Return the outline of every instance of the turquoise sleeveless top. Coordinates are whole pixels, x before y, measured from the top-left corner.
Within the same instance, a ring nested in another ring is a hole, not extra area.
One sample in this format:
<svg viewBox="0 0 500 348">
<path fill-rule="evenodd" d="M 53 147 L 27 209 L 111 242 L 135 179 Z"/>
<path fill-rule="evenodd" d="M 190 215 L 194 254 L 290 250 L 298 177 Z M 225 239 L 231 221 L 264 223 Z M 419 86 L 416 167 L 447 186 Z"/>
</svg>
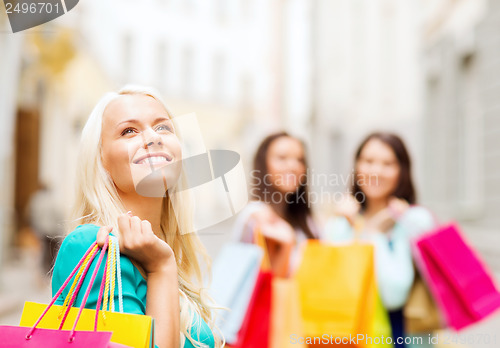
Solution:
<svg viewBox="0 0 500 348">
<path fill-rule="evenodd" d="M 97 233 L 100 227 L 92 224 L 80 225 L 65 238 L 58 253 L 54 268 L 52 280 L 52 296 L 54 296 L 88 249 L 96 239 Z M 139 314 L 145 315 L 146 305 L 147 283 L 139 271 L 132 263 L 128 257 L 124 255 L 120 255 L 121 270 L 122 278 L 123 307 L 124 313 Z M 205 321 L 195 312 L 190 333 L 192 338 L 207 347 L 213 348 L 215 344 L 213 333 Z M 95 309 L 97 305 L 100 283 L 96 281 L 92 286 L 85 308 Z M 81 302 L 83 298 L 91 277 L 87 276 L 84 280 L 81 290 L 75 301 L 74 306 L 80 306 Z M 57 299 L 55 305 L 62 305 L 69 290 L 68 286 Z M 97 256 L 88 270 L 89 276 L 94 271 L 98 258 Z M 96 279 L 102 279 L 104 270 L 104 261 L 98 272 Z M 183 348 L 189 348 L 194 347 L 190 341 L 186 338 Z M 115 288 L 115 303 L 118 303 L 118 290 Z"/>
</svg>

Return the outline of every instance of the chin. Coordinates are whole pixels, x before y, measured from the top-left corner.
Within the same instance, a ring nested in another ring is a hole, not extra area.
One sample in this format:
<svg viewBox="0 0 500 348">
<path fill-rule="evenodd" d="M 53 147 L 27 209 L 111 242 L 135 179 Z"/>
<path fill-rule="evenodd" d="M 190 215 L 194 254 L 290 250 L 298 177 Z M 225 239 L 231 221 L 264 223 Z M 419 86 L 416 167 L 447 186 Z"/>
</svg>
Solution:
<svg viewBox="0 0 500 348">
<path fill-rule="evenodd" d="M 379 199 L 388 198 L 390 195 L 390 191 L 388 191 L 384 189 L 366 189 L 366 187 L 363 191 L 367 199 Z"/>
<path fill-rule="evenodd" d="M 277 191 L 278 191 L 283 194 L 287 195 L 288 194 L 292 194 L 297 192 L 299 188 L 300 187 L 290 186 L 279 186 L 281 187 L 276 187 Z"/>
</svg>

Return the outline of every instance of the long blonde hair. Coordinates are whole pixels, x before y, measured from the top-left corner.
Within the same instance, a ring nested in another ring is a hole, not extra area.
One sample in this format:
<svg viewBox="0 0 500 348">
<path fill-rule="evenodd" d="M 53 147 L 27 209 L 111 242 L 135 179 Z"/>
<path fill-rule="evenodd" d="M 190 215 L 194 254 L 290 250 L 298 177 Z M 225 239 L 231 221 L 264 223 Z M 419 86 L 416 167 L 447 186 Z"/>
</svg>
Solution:
<svg viewBox="0 0 500 348">
<path fill-rule="evenodd" d="M 80 224 L 91 223 L 103 226 L 113 226 L 113 232 L 119 235 L 119 229 L 117 223 L 118 216 L 126 212 L 111 176 L 104 167 L 101 158 L 101 137 L 103 114 L 110 102 L 124 95 L 146 95 L 152 97 L 163 105 L 172 120 L 175 121 L 171 113 L 157 91 L 151 88 L 139 86 L 127 85 L 117 92 L 110 92 L 103 96 L 91 113 L 82 132 L 76 180 L 77 189 L 73 208 L 71 229 Z M 193 231 L 192 224 L 191 207 L 188 194 L 174 196 L 180 200 L 175 202 L 166 194 L 163 199 L 161 219 L 161 227 L 162 235 L 157 236 L 170 245 L 175 255 L 177 264 L 181 311 L 180 324 L 182 333 L 196 346 L 204 346 L 191 337 L 191 329 L 194 325 L 199 327 L 199 323 L 192 323 L 195 313 L 199 314 L 211 328 L 215 339 L 216 347 L 222 347 L 223 340 L 214 322 L 212 311 L 215 307 L 203 286 L 203 276 L 198 259 L 200 255 L 210 270 L 210 264 L 207 252 L 196 233 L 182 233 L 188 231 Z M 182 174 L 177 185 L 182 185 L 186 178 Z M 177 214 L 173 211 L 175 203 Z M 143 275 L 145 271 L 138 267 Z"/>
</svg>

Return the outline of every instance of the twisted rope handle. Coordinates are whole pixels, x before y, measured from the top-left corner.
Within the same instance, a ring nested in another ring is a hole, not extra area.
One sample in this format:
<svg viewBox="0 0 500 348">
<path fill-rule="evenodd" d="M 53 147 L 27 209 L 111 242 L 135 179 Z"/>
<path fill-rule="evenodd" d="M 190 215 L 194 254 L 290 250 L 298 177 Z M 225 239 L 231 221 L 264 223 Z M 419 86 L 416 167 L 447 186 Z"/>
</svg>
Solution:
<svg viewBox="0 0 500 348">
<path fill-rule="evenodd" d="M 119 312 L 122 313 L 124 312 L 123 307 L 123 303 L 122 282 L 121 273 L 120 254 L 119 243 L 117 238 L 113 236 L 110 236 L 110 238 L 115 240 L 115 244 L 116 248 L 115 247 L 116 255 L 116 262 L 117 278 L 118 288 L 119 298 L 118 296 L 119 304 Z"/>
<path fill-rule="evenodd" d="M 70 311 L 70 310 L 74 303 L 85 278 L 88 271 L 91 265 L 93 260 L 97 254 L 97 245 L 95 246 L 92 253 L 92 257 L 89 262 L 85 265 L 82 276 L 79 278 L 76 289 L 72 294 L 69 304 L 66 308 L 64 312 L 64 315 L 58 329 L 61 330 L 63 326 Z"/>
<path fill-rule="evenodd" d="M 38 319 L 33 326 L 29 331 L 26 337 L 28 339 L 30 339 L 34 331 L 40 322 L 61 294 L 68 284 L 85 260 L 87 256 L 91 253 L 95 246 L 97 246 L 97 242 L 94 242 L 88 249 L 82 258 L 74 269 L 54 296 L 49 304 Z"/>
<path fill-rule="evenodd" d="M 111 271 L 110 275 L 106 277 L 106 285 L 104 303 L 102 308 L 103 310 L 102 315 L 105 320 L 104 310 L 115 312 L 115 307 L 114 296 L 116 284 L 117 282 L 118 292 L 119 312 L 123 314 L 123 297 L 121 273 L 120 252 L 118 238 L 112 235 L 109 235 L 108 259 L 108 267 Z M 73 297 L 74 290 L 82 274 L 85 267 L 90 260 L 93 254 L 88 254 L 78 272 L 66 297 L 59 314 L 58 319 L 62 318 L 63 314 L 67 308 L 67 306 L 72 307 L 75 297 Z M 110 306 L 108 310 L 108 294 L 109 297 Z M 96 249 L 99 247 L 95 246 L 93 247 Z M 111 266 L 109 263 L 111 259 Z M 69 300 L 73 298 L 73 301 Z"/>
<path fill-rule="evenodd" d="M 90 281 L 80 307 L 78 314 L 76 318 L 68 340 L 71 343 L 74 339 L 74 335 L 75 329 L 87 300 L 96 277 L 101 264 L 109 242 L 109 236 L 107 236 L 94 271 L 92 275 L 91 281 Z M 94 331 L 97 331 L 97 320 L 100 306 L 102 298 L 102 291 L 104 287 L 105 277 L 103 277 L 101 284 L 101 292 L 100 292 L 96 308 L 96 316 L 94 328 Z M 107 266 L 104 270 L 105 274 L 106 272 Z M 79 289 L 78 287 L 77 293 Z"/>
<path fill-rule="evenodd" d="M 61 310 L 58 316 L 58 319 L 60 319 L 64 312 L 67 306 L 71 307 L 73 303 L 71 302 L 70 304 L 70 300 L 71 300 L 73 296 L 74 290 L 79 281 L 80 277 L 90 260 L 94 258 L 95 256 L 94 254 L 98 247 L 96 244 L 92 249 L 91 253 L 86 257 L 83 263 L 75 277 L 75 278 L 69 291 L 62 306 Z"/>
<path fill-rule="evenodd" d="M 114 297 L 116 281 L 116 242 L 112 239 L 110 239 L 110 242 L 112 242 L 111 255 L 112 253 L 111 265 L 111 269 L 110 267 L 111 274 L 110 279 L 111 277 L 110 298 L 110 306 L 109 310 L 113 312 L 115 311 L 115 306 Z"/>
<path fill-rule="evenodd" d="M 102 314 L 104 319 L 105 319 L 105 315 L 104 313 L 107 309 L 109 297 L 110 280 L 110 276 L 112 272 L 109 271 L 111 270 L 112 258 L 116 255 L 113 253 L 112 244 L 112 240 L 110 240 L 108 252 L 108 256 L 106 264 L 107 270 L 105 274 L 105 280 L 104 299 L 102 309 L 103 310 Z"/>
<path fill-rule="evenodd" d="M 97 331 L 97 329 L 99 310 L 97 310 L 101 307 L 101 303 L 103 296 L 105 285 L 107 285 L 107 281 L 106 280 L 109 273 L 109 272 L 108 268 L 106 263 L 104 270 L 104 273 L 101 282 L 101 284 L 98 299 L 96 307 L 97 307 L 95 318 L 94 329 L 94 331 Z M 103 305 L 103 313 L 105 309 Z M 108 251 L 108 257 L 110 253 Z M 105 316 L 103 316 L 103 319 L 105 319 Z M 108 242 L 109 238 L 107 238 Z"/>
</svg>

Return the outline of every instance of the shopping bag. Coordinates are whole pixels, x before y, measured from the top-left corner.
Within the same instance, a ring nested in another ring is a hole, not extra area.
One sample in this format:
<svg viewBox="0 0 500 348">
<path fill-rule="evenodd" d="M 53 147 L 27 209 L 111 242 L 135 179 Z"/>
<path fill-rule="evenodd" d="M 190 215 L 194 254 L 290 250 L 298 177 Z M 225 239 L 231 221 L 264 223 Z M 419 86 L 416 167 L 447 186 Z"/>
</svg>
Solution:
<svg viewBox="0 0 500 348">
<path fill-rule="evenodd" d="M 271 319 L 270 322 L 270 340 L 269 344 L 270 348 L 300 348 L 306 345 L 299 342 L 299 337 L 304 337 L 300 309 L 298 289 L 297 283 L 295 279 L 288 279 L 275 277 L 272 281 Z"/>
<path fill-rule="evenodd" d="M 404 316 L 405 332 L 411 334 L 426 333 L 441 329 L 445 327 L 440 311 L 428 288 L 417 270 L 416 276 L 406 303 L 403 310 Z"/>
<path fill-rule="evenodd" d="M 366 338 L 365 337 L 364 342 L 367 348 L 389 348 L 393 347 L 392 341 L 387 340 L 388 337 L 392 337 L 392 330 L 391 325 L 387 311 L 384 306 L 378 292 L 375 296 L 375 307 L 373 319 L 369 327 L 369 331 Z M 372 284 L 376 285 L 375 282 Z"/>
<path fill-rule="evenodd" d="M 344 245 L 331 245 L 323 244 L 317 241 L 308 241 L 304 252 L 302 261 L 295 276 L 297 280 L 305 335 L 312 338 L 328 336 L 328 341 L 333 346 L 342 341 L 346 342 L 358 334 L 367 335 L 372 332 L 376 300 L 376 291 L 373 260 L 373 246 L 367 243 L 356 242 Z M 366 343 L 362 342 L 353 346 L 366 347 Z M 318 344 L 325 346 L 323 341 Z"/>
<path fill-rule="evenodd" d="M 211 288 L 211 294 L 215 301 L 218 305 L 230 309 L 219 314 L 217 318 L 217 324 L 228 344 L 235 343 L 240 329 L 246 314 L 251 297 L 255 287 L 262 257 L 262 251 L 258 246 L 244 243 L 229 243 L 223 247 L 212 267 L 213 273 Z"/>
<path fill-rule="evenodd" d="M 5 348 L 22 348 L 59 347 L 86 348 L 90 347 L 95 348 L 110 348 L 129 347 L 119 344 L 110 342 L 112 332 L 76 331 L 72 339 L 70 339 L 70 332 L 68 331 L 45 329 L 36 329 L 30 337 L 27 334 L 29 328 L 16 326 L 0 326 L 0 347 Z"/>
<path fill-rule="evenodd" d="M 154 324 L 151 317 L 143 315 L 114 312 L 110 312 L 106 311 L 105 318 L 98 316 L 97 331 L 112 331 L 111 341 L 118 343 L 125 344 L 128 346 L 141 348 L 154 347 L 151 344 L 153 337 L 154 329 Z M 25 302 L 21 320 L 20 326 L 29 326 L 33 325 L 39 316 L 47 307 L 48 305 L 31 302 Z M 53 304 L 37 327 L 43 328 L 58 328 L 61 322 L 60 313 L 64 307 Z M 81 317 L 76 327 L 77 330 L 87 331 L 93 329 L 96 310 L 84 308 L 82 312 Z M 68 313 L 67 319 L 62 328 L 66 329 L 70 328 L 76 317 L 79 309 L 73 306 Z"/>
<path fill-rule="evenodd" d="M 414 245 L 414 252 L 416 264 L 429 287 L 448 324 L 455 330 L 460 330 L 484 318 L 500 308 L 500 294 L 493 281 L 491 274 L 475 252 L 462 236 L 456 224 L 450 224 L 438 228 L 418 238 Z"/>
<path fill-rule="evenodd" d="M 85 303 L 100 266 L 101 260 L 107 248 L 103 247 L 98 263 L 95 268 L 80 309 L 72 307 L 93 259 L 88 257 L 97 247 L 96 242 L 91 246 L 54 297 L 49 305 L 45 305 L 26 301 L 21 320 L 20 326 L 30 326 L 34 325 L 40 328 L 65 330 L 73 326 L 73 330 L 100 330 L 112 332 L 111 341 L 133 347 L 143 348 L 154 347 L 154 322 L 151 317 L 144 315 L 130 314 L 113 312 L 106 310 L 99 310 L 103 302 L 103 309 L 114 309 L 114 281 L 117 268 L 119 271 L 119 254 L 118 243 L 116 239 L 110 248 L 101 284 L 96 310 L 90 309 L 84 309 Z M 73 284 L 63 306 L 54 305 L 55 301 L 68 285 L 73 278 Z M 122 313 L 123 309 L 121 297 L 121 278 L 118 271 L 119 308 Z M 109 267 L 116 264 L 116 269 Z M 113 281 L 107 282 L 110 278 Z"/>
<path fill-rule="evenodd" d="M 272 282 L 273 278 L 271 272 L 265 271 L 260 271 L 257 280 L 242 326 L 238 334 L 237 341 L 230 347 L 237 348 L 267 348 L 269 345 L 269 334 L 271 315 Z"/>
<path fill-rule="evenodd" d="M 90 265 L 97 253 L 97 246 L 95 242 L 87 251 L 77 266 L 70 275 L 49 304 L 31 327 L 26 327 L 0 326 L 0 332 L 1 336 L 0 347 L 64 347 L 68 346 L 77 347 L 92 347 L 101 348 L 124 346 L 110 343 L 112 332 L 97 332 L 97 324 L 94 325 L 94 331 L 77 331 L 76 327 L 90 292 L 91 287 L 89 284 L 71 330 L 62 330 L 62 324 L 58 329 L 46 329 L 37 327 L 48 311 L 53 305 L 55 301 L 81 266 L 85 265 L 81 272 L 81 276 L 74 293 L 78 293 Z M 108 238 L 101 251 L 96 268 L 92 275 L 91 284 L 93 283 L 96 277 L 98 268 L 101 264 L 103 257 L 108 246 Z M 95 315 L 95 324 L 97 321 L 100 304 L 104 290 L 105 281 L 101 282 L 101 290 Z M 67 318 L 66 312 L 62 320 L 61 325 Z"/>
</svg>

